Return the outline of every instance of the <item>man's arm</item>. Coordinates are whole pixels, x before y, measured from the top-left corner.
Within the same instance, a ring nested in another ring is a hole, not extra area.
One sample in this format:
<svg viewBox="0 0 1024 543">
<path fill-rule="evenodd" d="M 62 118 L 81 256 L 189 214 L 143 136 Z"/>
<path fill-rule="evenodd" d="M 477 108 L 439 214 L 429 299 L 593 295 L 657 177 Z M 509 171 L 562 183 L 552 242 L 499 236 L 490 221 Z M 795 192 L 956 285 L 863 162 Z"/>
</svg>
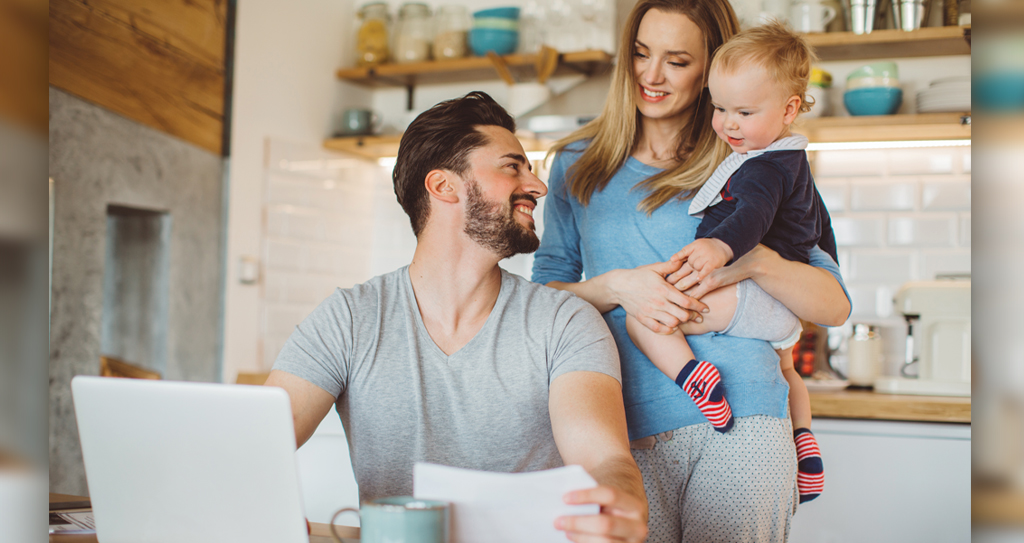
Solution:
<svg viewBox="0 0 1024 543">
<path fill-rule="evenodd" d="M 597 488 L 574 492 L 566 496 L 567 503 L 596 503 L 601 505 L 601 514 L 597 516 L 573 516 L 560 518 L 555 526 L 570 533 L 596 535 L 595 541 L 642 541 L 647 535 L 648 508 L 641 474 L 630 453 L 621 387 L 613 377 L 598 372 L 574 371 L 557 376 L 549 388 L 549 409 L 555 441 L 564 463 L 581 465 L 600 484 Z"/>
<path fill-rule="evenodd" d="M 266 382 L 265 386 L 276 386 L 282 388 L 289 394 L 296 437 L 296 447 L 300 447 L 309 439 L 335 402 L 335 398 L 329 393 L 306 380 L 286 372 L 278 370 L 272 370 Z"/>
</svg>

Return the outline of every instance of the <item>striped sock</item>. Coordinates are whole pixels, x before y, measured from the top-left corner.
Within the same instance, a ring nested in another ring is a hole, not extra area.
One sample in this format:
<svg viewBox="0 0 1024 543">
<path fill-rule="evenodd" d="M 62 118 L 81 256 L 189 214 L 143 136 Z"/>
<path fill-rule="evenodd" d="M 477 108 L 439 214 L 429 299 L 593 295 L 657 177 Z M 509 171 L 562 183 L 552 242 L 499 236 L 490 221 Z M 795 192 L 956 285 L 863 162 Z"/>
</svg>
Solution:
<svg viewBox="0 0 1024 543">
<path fill-rule="evenodd" d="M 799 428 L 794 433 L 796 446 L 798 466 L 797 483 L 800 496 L 799 501 L 803 503 L 814 499 L 823 491 L 824 483 L 823 463 L 818 445 L 811 431 L 806 428 Z"/>
<path fill-rule="evenodd" d="M 706 361 L 691 360 L 676 377 L 675 381 L 694 402 L 716 430 L 724 433 L 733 427 L 734 419 L 730 406 L 724 397 L 720 374 L 713 364 Z"/>
</svg>

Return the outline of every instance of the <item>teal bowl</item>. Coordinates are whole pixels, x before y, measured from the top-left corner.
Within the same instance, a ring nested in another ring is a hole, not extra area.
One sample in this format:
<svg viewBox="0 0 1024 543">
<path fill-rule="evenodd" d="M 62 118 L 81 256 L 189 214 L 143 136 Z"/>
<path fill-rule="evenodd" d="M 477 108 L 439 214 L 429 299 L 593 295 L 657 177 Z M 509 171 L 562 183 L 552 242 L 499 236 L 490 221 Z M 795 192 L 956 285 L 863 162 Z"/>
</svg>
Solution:
<svg viewBox="0 0 1024 543">
<path fill-rule="evenodd" d="M 899 108 L 902 102 L 902 89 L 894 87 L 872 87 L 849 90 L 844 93 L 844 103 L 848 112 L 854 116 L 885 115 L 894 114 Z"/>
<path fill-rule="evenodd" d="M 473 12 L 473 18 L 499 18 L 515 20 L 519 20 L 520 11 L 520 7 L 498 7 Z"/>
<path fill-rule="evenodd" d="M 518 31 L 484 28 L 474 28 L 469 31 L 469 43 L 473 53 L 477 56 L 485 56 L 488 51 L 493 51 L 499 55 L 506 55 L 514 52 L 518 44 Z"/>
</svg>

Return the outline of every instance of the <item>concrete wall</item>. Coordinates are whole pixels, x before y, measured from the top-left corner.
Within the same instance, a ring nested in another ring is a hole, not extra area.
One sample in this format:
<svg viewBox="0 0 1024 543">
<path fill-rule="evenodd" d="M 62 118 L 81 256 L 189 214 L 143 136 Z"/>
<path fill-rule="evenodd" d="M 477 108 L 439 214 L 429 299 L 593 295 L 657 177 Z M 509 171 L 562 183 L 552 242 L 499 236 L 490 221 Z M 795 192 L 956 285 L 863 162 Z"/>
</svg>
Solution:
<svg viewBox="0 0 1024 543">
<path fill-rule="evenodd" d="M 167 212 L 171 219 L 168 267 L 168 295 L 165 378 L 175 380 L 219 381 L 223 211 L 222 200 L 223 162 L 217 155 L 112 113 L 51 87 L 49 91 L 49 172 L 54 181 L 54 235 L 49 406 L 50 490 L 73 494 L 87 493 L 69 384 L 73 375 L 98 373 L 101 344 L 108 204 Z"/>
</svg>

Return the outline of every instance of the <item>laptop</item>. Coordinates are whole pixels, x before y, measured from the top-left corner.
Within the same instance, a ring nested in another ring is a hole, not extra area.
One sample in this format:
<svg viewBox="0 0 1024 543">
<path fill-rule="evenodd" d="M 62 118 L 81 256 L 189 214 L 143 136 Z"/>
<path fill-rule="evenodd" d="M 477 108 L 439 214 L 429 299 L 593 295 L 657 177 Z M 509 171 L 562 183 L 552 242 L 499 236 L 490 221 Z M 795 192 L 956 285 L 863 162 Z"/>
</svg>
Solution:
<svg viewBox="0 0 1024 543">
<path fill-rule="evenodd" d="M 78 376 L 72 380 L 72 392 L 98 540 L 102 543 L 222 543 L 229 540 L 250 543 L 308 543 L 296 461 L 295 438 L 289 398 L 283 389 L 271 387 L 159 381 Z"/>
</svg>

